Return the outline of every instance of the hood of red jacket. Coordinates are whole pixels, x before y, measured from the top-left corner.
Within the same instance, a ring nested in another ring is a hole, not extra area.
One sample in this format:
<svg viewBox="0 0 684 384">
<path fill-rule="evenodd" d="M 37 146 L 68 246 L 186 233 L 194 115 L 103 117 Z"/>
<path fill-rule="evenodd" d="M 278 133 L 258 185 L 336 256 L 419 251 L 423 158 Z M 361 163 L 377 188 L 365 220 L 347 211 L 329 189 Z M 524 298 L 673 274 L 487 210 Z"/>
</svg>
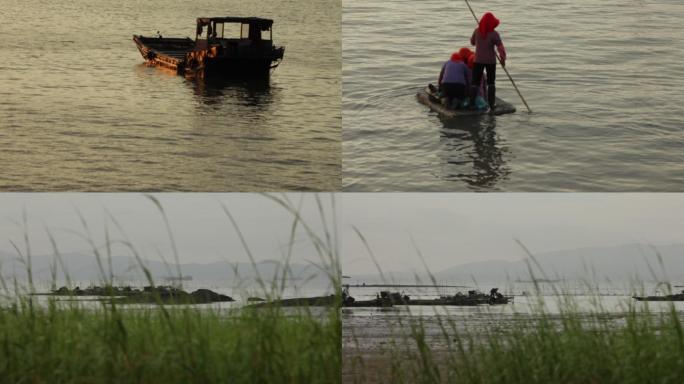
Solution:
<svg viewBox="0 0 684 384">
<path fill-rule="evenodd" d="M 480 35 L 484 38 L 498 26 L 500 22 L 491 12 L 486 12 L 482 17 L 479 23 L 479 27 L 478 27 Z"/>
<path fill-rule="evenodd" d="M 460 49 L 458 53 L 464 61 L 464 62 L 468 60 L 470 56 L 474 55 L 473 54 L 472 50 L 466 47 L 464 47 Z"/>
</svg>

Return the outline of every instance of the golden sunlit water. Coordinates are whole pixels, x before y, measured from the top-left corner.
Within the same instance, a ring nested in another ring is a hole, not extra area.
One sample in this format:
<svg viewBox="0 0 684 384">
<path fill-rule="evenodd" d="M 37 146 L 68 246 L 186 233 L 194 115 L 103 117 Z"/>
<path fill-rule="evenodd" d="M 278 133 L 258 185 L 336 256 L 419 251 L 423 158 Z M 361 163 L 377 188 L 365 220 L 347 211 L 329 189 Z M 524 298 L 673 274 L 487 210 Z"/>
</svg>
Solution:
<svg viewBox="0 0 684 384">
<path fill-rule="evenodd" d="M 68 2 L 47 2 L 35 0 L 5 0 L 0 13 L 0 74 L 0 190 L 43 191 L 77 190 L 82 191 L 251 191 L 274 190 L 333 190 L 339 188 L 341 155 L 340 132 L 341 57 L 339 1 L 298 1 L 278 0 L 257 2 L 204 0 L 190 2 L 77 0 Z M 286 46 L 284 61 L 271 77 L 270 86 L 241 82 L 198 82 L 145 66 L 131 36 L 135 33 L 153 37 L 158 30 L 166 37 L 194 37 L 196 16 L 260 16 L 274 19 L 274 43 Z"/>
</svg>

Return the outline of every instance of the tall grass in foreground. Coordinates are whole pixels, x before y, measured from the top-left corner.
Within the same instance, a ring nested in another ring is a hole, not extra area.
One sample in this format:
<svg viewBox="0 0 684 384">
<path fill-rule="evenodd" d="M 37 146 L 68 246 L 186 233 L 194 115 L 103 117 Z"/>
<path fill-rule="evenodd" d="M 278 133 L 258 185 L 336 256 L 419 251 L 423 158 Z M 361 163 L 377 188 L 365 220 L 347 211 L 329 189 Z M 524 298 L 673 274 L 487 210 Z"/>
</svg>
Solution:
<svg viewBox="0 0 684 384">
<path fill-rule="evenodd" d="M 7 283 L 3 281 L 9 304 L 0 304 L 0 383 L 306 383 L 339 383 L 341 366 L 340 347 L 341 324 L 338 310 L 333 307 L 315 311 L 310 308 L 282 308 L 276 305 L 254 308 L 246 307 L 225 311 L 187 306 L 156 305 L 145 307 L 129 307 L 104 300 L 95 310 L 75 303 L 64 304 L 50 298 L 45 302 L 39 302 L 35 296 L 20 294 L 20 287 L 16 287 L 14 295 L 7 290 Z M 289 237 L 292 244 L 298 231 L 303 231 L 319 252 L 321 269 L 329 276 L 332 286 L 339 290 L 339 265 L 335 229 L 327 227 L 326 207 L 316 198 L 324 229 L 322 235 L 302 219 L 298 207 L 284 197 L 266 196 L 294 215 Z M 259 281 L 264 296 L 272 300 L 281 296 L 289 273 L 288 265 L 292 251 L 291 243 L 282 266 L 273 281 Z M 235 228 L 252 263 L 257 265 L 228 208 L 223 208 Z M 163 215 L 166 226 L 170 228 L 162 207 L 155 198 L 150 197 Z M 30 260 L 29 240 L 26 236 L 25 257 Z M 93 243 L 93 252 L 102 265 L 98 248 Z M 127 243 L 132 252 L 140 259 L 131 243 Z M 103 282 L 112 282 L 103 271 Z M 149 272 L 145 271 L 150 284 L 154 285 Z M 55 246 L 56 259 L 60 255 Z M 109 251 L 109 241 L 105 248 Z"/>
<path fill-rule="evenodd" d="M 538 284 L 537 291 L 530 313 L 521 316 L 510 327 L 496 326 L 497 321 L 506 321 L 492 313 L 490 320 L 493 325 L 480 329 L 469 329 L 447 315 L 439 314 L 429 326 L 422 316 L 399 316 L 398 323 L 388 324 L 390 336 L 386 347 L 376 351 L 364 350 L 355 335 L 351 335 L 357 345 L 343 351 L 344 359 L 343 377 L 347 382 L 368 383 L 475 383 L 479 384 L 500 383 L 563 383 L 684 383 L 684 315 L 670 302 L 665 310 L 656 311 L 645 303 L 638 305 L 631 299 L 626 300 L 620 313 L 606 311 L 600 299 L 598 289 L 587 282 L 587 291 L 593 294 L 592 309 L 582 308 L 574 296 L 565 294 L 564 288 L 553 287 L 561 311 L 552 313 L 548 310 Z M 429 336 L 428 327 L 437 328 L 438 337 Z M 535 278 L 530 265 L 530 274 Z"/>
<path fill-rule="evenodd" d="M 623 323 L 619 324 L 610 316 L 598 314 L 589 315 L 568 312 L 556 317 L 537 313 L 541 317 L 517 328 L 493 331 L 484 334 L 460 330 L 448 319 L 440 319 L 446 348 L 433 349 L 420 320 L 409 320 L 409 333 L 398 337 L 386 353 L 386 360 L 363 360 L 355 363 L 354 382 L 434 383 L 681 383 L 684 377 L 684 349 L 681 320 L 678 313 L 658 314 L 632 310 L 625 315 Z M 366 369 L 373 366 L 372 372 Z"/>
<path fill-rule="evenodd" d="M 231 316 L 210 311 L 199 311 L 191 309 L 169 309 L 167 314 L 157 310 L 124 310 L 105 307 L 97 310 L 92 310 L 75 307 L 68 309 L 53 307 L 30 310 L 25 306 L 0 309 L 0 382 L 13 383 L 27 382 L 38 383 L 333 383 L 339 380 L 339 335 L 334 324 L 301 313 L 290 316 L 275 308 L 270 309 L 241 311 Z"/>
</svg>

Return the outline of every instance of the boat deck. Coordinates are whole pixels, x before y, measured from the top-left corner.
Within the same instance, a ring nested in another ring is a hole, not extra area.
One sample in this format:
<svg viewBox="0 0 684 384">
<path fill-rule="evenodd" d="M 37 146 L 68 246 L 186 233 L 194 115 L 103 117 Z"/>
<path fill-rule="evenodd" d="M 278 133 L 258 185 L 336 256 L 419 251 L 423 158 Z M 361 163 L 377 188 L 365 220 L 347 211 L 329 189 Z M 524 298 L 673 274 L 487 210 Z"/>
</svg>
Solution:
<svg viewBox="0 0 684 384">
<path fill-rule="evenodd" d="M 147 61 L 175 70 L 181 68 L 185 60 L 187 52 L 191 51 L 195 49 L 195 42 L 189 38 L 170 38 L 154 37 L 134 36 L 134 40 L 140 52 Z"/>
</svg>

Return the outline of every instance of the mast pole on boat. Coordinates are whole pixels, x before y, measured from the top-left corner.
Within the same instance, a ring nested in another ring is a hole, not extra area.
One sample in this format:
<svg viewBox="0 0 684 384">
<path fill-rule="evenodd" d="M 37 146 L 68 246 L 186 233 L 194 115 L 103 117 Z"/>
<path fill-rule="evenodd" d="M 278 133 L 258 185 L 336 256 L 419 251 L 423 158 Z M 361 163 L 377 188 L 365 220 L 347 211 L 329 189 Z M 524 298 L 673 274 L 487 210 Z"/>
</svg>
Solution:
<svg viewBox="0 0 684 384">
<path fill-rule="evenodd" d="M 495 52 L 496 57 L 498 62 L 500 63 L 502 68 L 518 94 L 522 101 L 526 107 L 529 113 L 532 113 L 532 111 L 515 83 L 512 77 L 501 61 L 501 60 L 497 52 Z M 475 21 L 479 26 L 479 21 L 476 15 L 468 1 L 469 0 L 464 0 L 471 13 L 475 20 Z"/>
</svg>

